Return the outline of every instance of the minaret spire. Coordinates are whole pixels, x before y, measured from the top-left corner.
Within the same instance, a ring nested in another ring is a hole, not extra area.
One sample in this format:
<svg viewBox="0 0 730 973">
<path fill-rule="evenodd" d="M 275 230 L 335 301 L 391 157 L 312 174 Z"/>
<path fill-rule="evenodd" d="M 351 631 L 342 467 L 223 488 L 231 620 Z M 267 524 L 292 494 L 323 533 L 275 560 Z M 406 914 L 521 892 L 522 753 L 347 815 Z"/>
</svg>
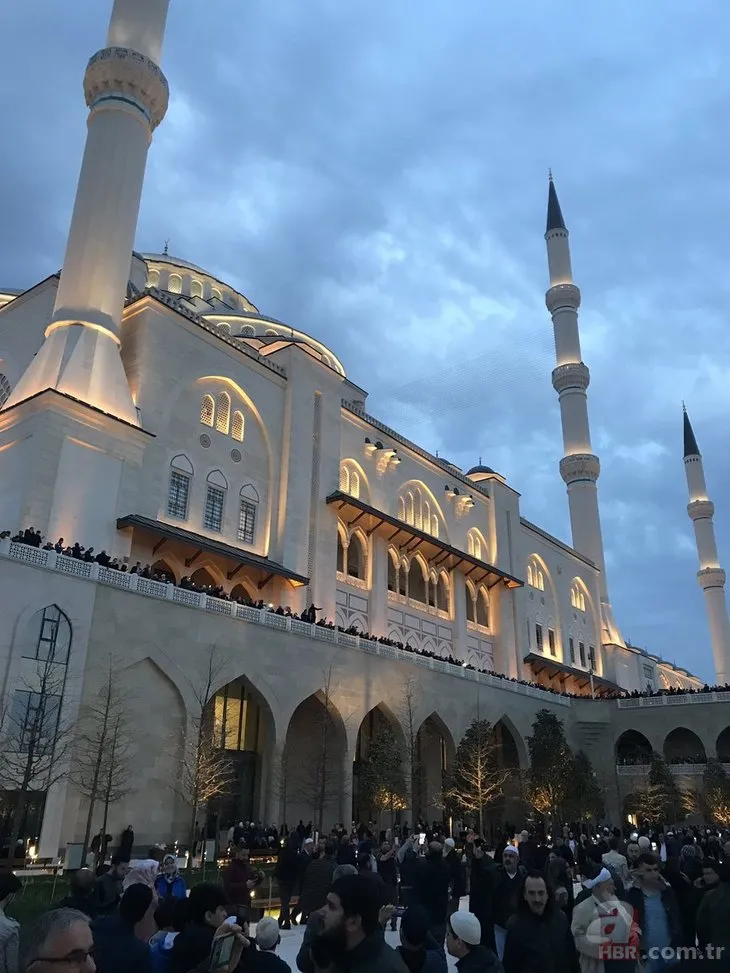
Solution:
<svg viewBox="0 0 730 973">
<path fill-rule="evenodd" d="M 137 424 L 136 411 L 119 352 L 122 318 L 147 157 L 152 134 L 165 115 L 168 102 L 168 84 L 158 65 L 170 0 L 115 0 L 106 46 L 90 59 L 83 84 L 89 112 L 87 139 L 55 307 L 41 347 L 7 401 L 6 409 L 50 387 L 131 423 Z"/>
<path fill-rule="evenodd" d="M 587 399 L 587 390 L 590 380 L 589 370 L 582 360 L 578 322 L 578 310 L 581 300 L 580 291 L 573 281 L 568 232 L 563 217 L 551 172 L 549 178 L 546 238 L 550 283 L 546 296 L 546 304 L 552 316 L 557 363 L 552 375 L 553 385 L 559 396 L 564 446 L 564 456 L 560 463 L 560 473 L 567 487 L 573 544 L 576 550 L 592 561 L 599 569 L 602 627 L 604 643 L 624 645 L 623 639 L 615 623 L 608 594 L 597 488 L 597 481 L 600 474 L 600 463 L 591 446 Z"/>
<path fill-rule="evenodd" d="M 688 514 L 693 524 L 700 565 L 697 577 L 704 594 L 717 683 L 724 686 L 730 677 L 730 625 L 724 591 L 726 575 L 719 562 L 713 522 L 714 505 L 708 497 L 702 459 L 687 411 L 683 410 L 684 465 L 689 495 Z"/>
</svg>

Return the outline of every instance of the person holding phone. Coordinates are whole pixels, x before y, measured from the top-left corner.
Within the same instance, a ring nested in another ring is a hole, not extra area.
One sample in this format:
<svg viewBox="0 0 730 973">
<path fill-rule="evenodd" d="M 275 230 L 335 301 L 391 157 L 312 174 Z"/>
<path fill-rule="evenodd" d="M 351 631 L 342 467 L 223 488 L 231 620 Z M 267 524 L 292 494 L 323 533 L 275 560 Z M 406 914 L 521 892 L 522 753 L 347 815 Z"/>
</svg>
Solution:
<svg viewBox="0 0 730 973">
<path fill-rule="evenodd" d="M 212 883 L 202 883 L 192 888 L 188 900 L 189 919 L 184 928 L 175 939 L 170 956 L 170 973 L 187 973 L 210 961 L 212 945 L 215 937 L 225 934 L 226 927 L 231 925 L 228 918 L 228 898 L 222 886 Z"/>
</svg>

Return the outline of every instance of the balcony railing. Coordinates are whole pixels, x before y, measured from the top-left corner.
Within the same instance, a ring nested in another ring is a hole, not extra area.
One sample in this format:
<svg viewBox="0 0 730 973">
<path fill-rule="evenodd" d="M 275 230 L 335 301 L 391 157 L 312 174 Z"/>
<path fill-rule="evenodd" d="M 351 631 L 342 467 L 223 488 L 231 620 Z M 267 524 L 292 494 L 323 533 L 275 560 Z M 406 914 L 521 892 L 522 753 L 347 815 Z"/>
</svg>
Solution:
<svg viewBox="0 0 730 973">
<path fill-rule="evenodd" d="M 642 777 L 647 775 L 649 770 L 649 764 L 618 764 L 616 768 L 617 775 L 621 777 Z M 678 776 L 702 776 L 707 765 L 705 764 L 681 764 L 670 764 L 669 766 L 672 773 Z M 727 773 L 730 773 L 730 764 L 721 764 Z"/>
<path fill-rule="evenodd" d="M 724 703 L 730 702 L 730 692 L 719 691 L 721 692 L 700 692 L 680 694 L 624 698 L 617 700 L 618 707 L 627 709 L 662 706 L 671 706 L 719 702 Z"/>
<path fill-rule="evenodd" d="M 228 616 L 251 623 L 262 625 L 284 632 L 354 649 L 371 655 L 382 656 L 436 671 L 449 676 L 566 707 L 572 705 L 569 698 L 534 687 L 413 653 L 388 645 L 294 618 L 220 599 L 129 573 L 103 567 L 95 562 L 87 562 L 5 539 L 0 542 L 0 557 L 12 559 L 39 568 L 56 571 L 76 578 L 117 588 L 155 599 L 168 601 L 191 608 Z"/>
</svg>

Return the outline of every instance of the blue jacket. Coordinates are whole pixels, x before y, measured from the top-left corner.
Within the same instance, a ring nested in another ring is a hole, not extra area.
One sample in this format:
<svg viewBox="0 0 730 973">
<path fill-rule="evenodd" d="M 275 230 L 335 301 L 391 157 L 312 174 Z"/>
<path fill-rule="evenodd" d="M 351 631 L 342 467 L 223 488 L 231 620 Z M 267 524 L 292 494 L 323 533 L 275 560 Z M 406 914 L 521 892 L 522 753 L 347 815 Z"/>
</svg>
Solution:
<svg viewBox="0 0 730 973">
<path fill-rule="evenodd" d="M 155 973 L 167 973 L 171 968 L 171 956 L 173 944 L 176 937 L 176 933 L 168 933 L 161 931 L 154 935 L 150 941 L 149 946 L 152 966 Z"/>
<path fill-rule="evenodd" d="M 171 883 L 162 873 L 155 878 L 155 890 L 161 899 L 172 898 L 186 898 L 186 885 L 184 880 L 181 875 L 176 874 Z"/>
</svg>

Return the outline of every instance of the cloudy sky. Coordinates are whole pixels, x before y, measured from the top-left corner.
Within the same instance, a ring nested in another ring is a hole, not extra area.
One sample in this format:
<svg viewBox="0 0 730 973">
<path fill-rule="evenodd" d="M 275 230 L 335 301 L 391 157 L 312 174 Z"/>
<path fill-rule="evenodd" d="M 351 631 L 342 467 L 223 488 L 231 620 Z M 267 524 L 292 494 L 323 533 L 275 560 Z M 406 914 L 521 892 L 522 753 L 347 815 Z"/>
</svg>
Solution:
<svg viewBox="0 0 730 973">
<path fill-rule="evenodd" d="M 591 370 L 590 405 L 594 445 L 603 463 L 600 492 L 612 601 L 625 637 L 710 679 L 712 667 L 686 497 L 681 448 L 681 399 L 687 400 L 715 501 L 721 557 L 730 565 L 730 432 L 730 190 L 728 147 L 730 5 L 726 1 L 524 0 L 520 3 L 460 0 L 172 0 L 164 63 L 172 91 L 171 107 L 152 148 L 137 243 L 140 250 L 169 249 L 238 285 L 261 310 L 326 340 L 369 394 L 369 411 L 426 447 L 467 468 L 481 457 L 521 491 L 523 515 L 568 541 L 567 501 L 557 468 L 562 449 L 558 408 L 550 380 L 553 359 L 552 328 L 543 302 L 547 267 L 543 240 L 548 167 L 552 167 L 571 236 L 574 271 L 583 294 L 582 353 Z M 0 153 L 0 285 L 26 287 L 60 266 L 84 138 L 86 114 L 80 85 L 87 57 L 103 44 L 111 0 L 45 0 L 4 5 L 0 92 L 5 150 Z"/>
</svg>

